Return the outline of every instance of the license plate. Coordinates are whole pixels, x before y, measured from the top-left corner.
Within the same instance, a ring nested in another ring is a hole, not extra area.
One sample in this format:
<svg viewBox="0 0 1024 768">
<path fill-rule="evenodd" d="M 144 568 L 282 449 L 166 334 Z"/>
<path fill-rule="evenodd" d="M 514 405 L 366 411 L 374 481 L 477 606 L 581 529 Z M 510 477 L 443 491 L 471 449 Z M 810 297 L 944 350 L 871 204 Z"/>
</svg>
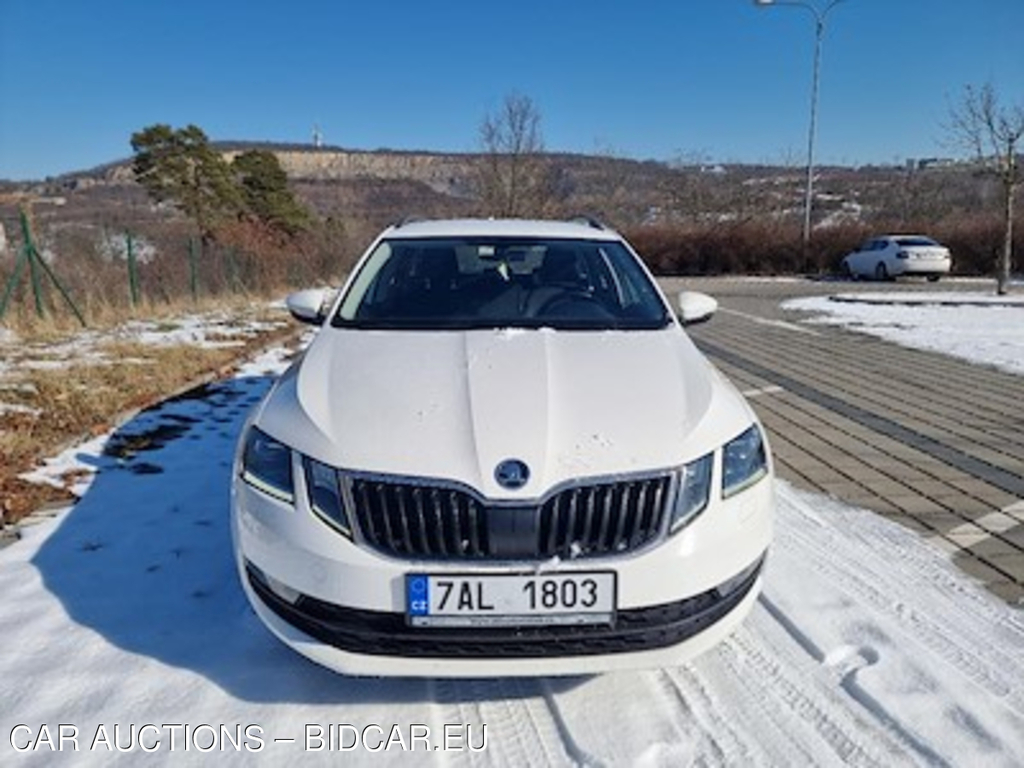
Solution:
<svg viewBox="0 0 1024 768">
<path fill-rule="evenodd" d="M 555 574 L 510 574 L 494 575 L 464 574 L 448 575 L 408 574 L 405 579 L 407 622 L 414 626 L 455 627 L 479 626 L 483 627 L 559 625 L 610 624 L 614 621 L 616 598 L 616 574 L 612 572 L 575 572 Z"/>
</svg>

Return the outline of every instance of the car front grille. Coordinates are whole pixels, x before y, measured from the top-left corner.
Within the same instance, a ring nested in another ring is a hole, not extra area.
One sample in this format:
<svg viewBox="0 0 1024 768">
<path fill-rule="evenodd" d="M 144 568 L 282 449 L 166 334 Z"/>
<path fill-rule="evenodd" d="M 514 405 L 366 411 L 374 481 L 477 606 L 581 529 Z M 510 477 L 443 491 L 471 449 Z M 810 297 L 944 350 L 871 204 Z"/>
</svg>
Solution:
<svg viewBox="0 0 1024 768">
<path fill-rule="evenodd" d="M 464 488 L 377 477 L 351 477 L 349 488 L 350 510 L 365 545 L 386 555 L 409 559 L 456 559 L 477 560 L 575 558 L 622 554 L 638 550 L 659 537 L 665 528 L 672 495 L 673 475 L 659 475 L 567 487 L 532 505 L 485 502 Z"/>
<path fill-rule="evenodd" d="M 486 508 L 468 492 L 454 488 L 355 478 L 352 483 L 352 497 L 356 520 L 365 542 L 371 547 L 387 554 L 401 557 L 460 558 L 475 559 L 487 557 L 490 551 Z"/>
<path fill-rule="evenodd" d="M 570 488 L 555 495 L 541 506 L 539 518 L 539 541 L 538 554 L 542 557 L 571 557 L 614 554 L 635 550 L 651 541 L 661 532 L 667 509 L 671 476 Z"/>
</svg>

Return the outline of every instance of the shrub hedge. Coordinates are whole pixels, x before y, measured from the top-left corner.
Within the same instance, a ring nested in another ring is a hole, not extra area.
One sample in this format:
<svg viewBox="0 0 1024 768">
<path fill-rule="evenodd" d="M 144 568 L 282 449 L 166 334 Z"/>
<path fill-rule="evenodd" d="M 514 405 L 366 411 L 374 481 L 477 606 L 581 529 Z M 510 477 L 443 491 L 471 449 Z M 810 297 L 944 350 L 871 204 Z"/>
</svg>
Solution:
<svg viewBox="0 0 1024 768">
<path fill-rule="evenodd" d="M 799 226 L 754 220 L 696 227 L 652 225 L 629 228 L 625 234 L 655 274 L 680 276 L 742 274 L 767 275 L 837 273 L 841 258 L 866 238 L 886 232 L 925 234 L 948 246 L 953 254 L 953 273 L 960 275 L 993 275 L 1004 238 L 1002 223 L 997 216 L 989 217 L 973 216 L 932 223 L 867 227 L 861 224 L 848 224 L 813 230 L 806 258 Z M 1013 273 L 1024 272 L 1024 222 L 1017 221 L 1015 228 Z"/>
</svg>

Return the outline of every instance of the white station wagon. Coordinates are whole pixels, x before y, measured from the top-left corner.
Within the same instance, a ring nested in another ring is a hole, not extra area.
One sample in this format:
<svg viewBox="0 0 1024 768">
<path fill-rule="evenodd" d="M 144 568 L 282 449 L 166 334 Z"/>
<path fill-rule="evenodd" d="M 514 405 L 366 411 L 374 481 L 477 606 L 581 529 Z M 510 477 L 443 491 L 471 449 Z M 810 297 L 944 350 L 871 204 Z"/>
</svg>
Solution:
<svg viewBox="0 0 1024 768">
<path fill-rule="evenodd" d="M 841 272 L 848 277 L 872 277 L 878 280 L 885 280 L 903 275 L 924 276 L 935 282 L 942 276 L 948 274 L 951 268 L 951 257 L 949 249 L 930 238 L 920 235 L 886 235 L 870 239 L 843 259 L 840 266 Z"/>
<path fill-rule="evenodd" d="M 761 425 L 741 394 L 697 351 L 682 326 L 708 318 L 717 305 L 709 296 L 683 292 L 674 311 L 624 238 L 594 222 L 458 220 L 407 223 L 390 227 L 372 244 L 339 294 L 306 290 L 288 298 L 294 316 L 322 326 L 303 356 L 284 373 L 252 414 L 240 439 L 232 490 L 232 533 L 242 585 L 256 613 L 276 636 L 306 657 L 346 674 L 397 676 L 569 675 L 678 664 L 720 641 L 740 623 L 755 602 L 772 533 L 774 495 L 771 457 Z"/>
</svg>

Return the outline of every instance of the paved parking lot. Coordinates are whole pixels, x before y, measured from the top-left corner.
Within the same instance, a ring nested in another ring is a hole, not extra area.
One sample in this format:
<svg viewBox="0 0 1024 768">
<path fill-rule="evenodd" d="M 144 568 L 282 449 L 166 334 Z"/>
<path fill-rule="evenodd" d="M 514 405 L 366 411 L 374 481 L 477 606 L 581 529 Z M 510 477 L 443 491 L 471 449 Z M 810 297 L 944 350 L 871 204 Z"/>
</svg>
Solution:
<svg viewBox="0 0 1024 768">
<path fill-rule="evenodd" d="M 708 293 L 720 301 L 720 310 L 710 323 L 692 328 L 691 336 L 716 365 L 746 392 L 770 433 L 780 476 L 799 487 L 824 494 L 879 513 L 918 532 L 952 555 L 955 563 L 1011 604 L 1024 606 L 1024 378 L 930 353 L 912 350 L 837 327 L 799 324 L 800 313 L 781 311 L 779 304 L 787 298 L 864 290 L 986 290 L 990 284 L 943 282 L 939 286 L 922 282 L 872 284 L 701 278 L 665 282 L 670 292 L 684 288 Z"/>
</svg>

